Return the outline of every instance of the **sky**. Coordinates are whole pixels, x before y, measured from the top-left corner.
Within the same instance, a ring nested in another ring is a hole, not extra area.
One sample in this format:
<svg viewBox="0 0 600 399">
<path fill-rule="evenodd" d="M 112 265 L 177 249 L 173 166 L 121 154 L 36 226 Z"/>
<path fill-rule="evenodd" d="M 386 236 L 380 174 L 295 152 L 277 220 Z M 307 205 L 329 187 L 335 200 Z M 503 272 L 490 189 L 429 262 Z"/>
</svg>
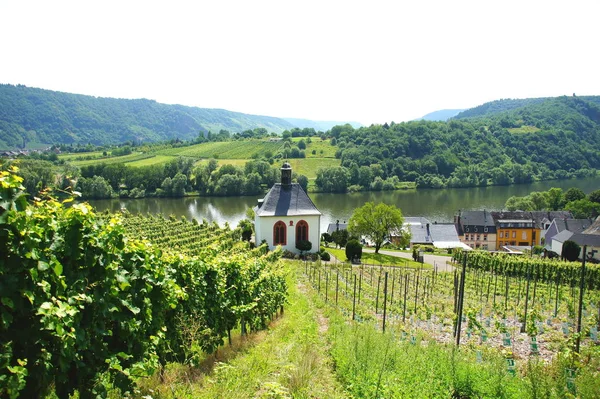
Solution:
<svg viewBox="0 0 600 399">
<path fill-rule="evenodd" d="M 253 114 L 321 120 L 356 121 L 365 124 L 407 121 L 441 109 L 468 108 L 497 99 L 573 95 L 600 95 L 600 62 L 598 21 L 600 1 L 507 0 L 445 1 L 351 1 L 306 0 L 250 1 L 133 1 L 60 1 L 0 0 L 0 82 L 101 97 L 145 98 L 164 103 L 223 109 Z"/>
</svg>

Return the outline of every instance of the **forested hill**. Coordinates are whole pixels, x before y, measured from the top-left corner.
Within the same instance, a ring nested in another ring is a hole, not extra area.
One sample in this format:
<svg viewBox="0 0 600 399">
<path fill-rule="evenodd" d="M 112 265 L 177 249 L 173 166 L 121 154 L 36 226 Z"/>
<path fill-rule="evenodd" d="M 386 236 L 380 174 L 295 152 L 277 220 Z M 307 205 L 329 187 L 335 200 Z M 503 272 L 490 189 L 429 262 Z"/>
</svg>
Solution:
<svg viewBox="0 0 600 399">
<path fill-rule="evenodd" d="M 489 102 L 481 105 L 461 112 L 453 118 L 456 119 L 462 119 L 474 117 L 486 117 L 515 111 L 518 115 L 521 111 L 525 113 L 529 113 L 533 110 L 544 112 L 564 102 L 565 97 L 558 97 L 554 98 L 549 98 L 508 99 L 503 99 Z M 600 105 L 600 96 L 582 96 L 580 97 L 573 97 L 579 99 Z"/>
<path fill-rule="evenodd" d="M 461 117 L 470 111 L 466 111 L 457 118 L 446 122 L 417 121 L 387 125 L 374 125 L 367 128 L 353 129 L 348 126 L 339 126 L 331 130 L 339 145 L 338 155 L 351 176 L 360 175 L 360 167 L 377 164 L 374 170 L 383 178 L 396 176 L 402 181 L 416 181 L 418 187 L 458 187 L 496 185 L 581 176 L 595 175 L 600 166 L 600 106 L 595 103 L 600 97 L 559 97 L 545 99 L 501 101 L 483 105 L 468 118 Z"/>
<path fill-rule="evenodd" d="M 135 100 L 105 98 L 65 93 L 22 86 L 0 84 L 0 148 L 17 148 L 34 147 L 41 144 L 75 143 L 114 144 L 129 141 L 154 141 L 178 138 L 184 140 L 196 138 L 201 132 L 205 133 L 209 131 L 216 133 L 223 129 L 233 132 L 241 132 L 248 129 L 263 128 L 270 132 L 278 133 L 296 126 L 280 118 L 251 115 L 219 109 L 209 109 L 157 103 L 156 101 L 143 99 Z"/>
</svg>

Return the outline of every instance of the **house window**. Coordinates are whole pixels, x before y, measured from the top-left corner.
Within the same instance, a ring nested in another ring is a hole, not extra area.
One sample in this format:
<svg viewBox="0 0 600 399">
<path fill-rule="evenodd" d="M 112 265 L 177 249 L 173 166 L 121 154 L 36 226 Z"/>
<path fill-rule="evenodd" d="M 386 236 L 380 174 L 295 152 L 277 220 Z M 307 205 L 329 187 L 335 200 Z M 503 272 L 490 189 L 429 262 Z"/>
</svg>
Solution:
<svg viewBox="0 0 600 399">
<path fill-rule="evenodd" d="M 487 234 L 484 234 L 483 236 L 483 240 L 486 241 L 487 241 Z"/>
<path fill-rule="evenodd" d="M 308 231 L 308 224 L 306 221 L 302 220 L 296 223 L 296 243 L 303 240 L 308 242 L 308 236 L 309 238 Z"/>
<path fill-rule="evenodd" d="M 481 240 L 480 239 L 480 235 L 478 233 L 477 237 L 477 241 Z"/>
<path fill-rule="evenodd" d="M 283 221 L 279 221 L 277 222 L 276 222 L 273 228 L 273 244 L 276 245 L 286 245 L 287 242 L 286 237 L 286 226 L 284 222 Z"/>
<path fill-rule="evenodd" d="M 528 239 L 527 238 L 527 233 L 524 229 L 522 232 L 522 237 L 520 237 L 524 240 Z"/>
<path fill-rule="evenodd" d="M 512 238 L 516 238 L 516 231 L 512 231 Z"/>
<path fill-rule="evenodd" d="M 536 241 L 536 231 L 533 231 L 532 234 L 532 243 L 535 243 Z"/>
<path fill-rule="evenodd" d="M 500 238 L 504 238 L 504 233 L 502 230 L 500 233 Z"/>
</svg>

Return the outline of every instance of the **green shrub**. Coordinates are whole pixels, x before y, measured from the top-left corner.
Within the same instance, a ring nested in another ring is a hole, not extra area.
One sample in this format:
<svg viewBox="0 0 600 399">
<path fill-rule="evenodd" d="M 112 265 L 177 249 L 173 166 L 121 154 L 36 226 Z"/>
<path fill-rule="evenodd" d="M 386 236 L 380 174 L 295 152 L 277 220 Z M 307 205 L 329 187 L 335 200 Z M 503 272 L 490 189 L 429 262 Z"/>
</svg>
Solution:
<svg viewBox="0 0 600 399">
<path fill-rule="evenodd" d="M 347 259 L 351 261 L 355 259 L 359 259 L 360 260 L 362 256 L 362 246 L 358 240 L 353 239 L 347 242 L 345 251 Z"/>
</svg>

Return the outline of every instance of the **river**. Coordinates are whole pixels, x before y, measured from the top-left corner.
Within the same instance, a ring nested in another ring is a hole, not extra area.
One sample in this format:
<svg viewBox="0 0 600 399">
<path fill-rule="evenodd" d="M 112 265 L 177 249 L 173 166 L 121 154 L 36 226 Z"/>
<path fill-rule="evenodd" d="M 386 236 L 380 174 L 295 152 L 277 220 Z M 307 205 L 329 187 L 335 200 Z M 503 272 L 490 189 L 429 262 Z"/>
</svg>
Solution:
<svg viewBox="0 0 600 399">
<path fill-rule="evenodd" d="M 366 192 L 342 194 L 311 193 L 310 197 L 323 215 L 321 222 L 321 231 L 325 231 L 328 223 L 348 221 L 354 209 L 369 201 L 382 202 L 395 205 L 401 209 L 404 216 L 423 216 L 433 222 L 451 222 L 458 210 L 501 210 L 510 196 L 524 196 L 533 191 L 545 191 L 555 186 L 565 190 L 573 186 L 582 189 L 586 194 L 600 188 L 600 177 L 591 178 L 537 182 L 529 184 L 467 188 L 403 190 L 380 192 Z M 161 213 L 166 216 L 173 214 L 178 217 L 182 215 L 190 219 L 215 221 L 222 225 L 226 222 L 235 227 L 240 219 L 245 217 L 246 210 L 256 204 L 259 197 L 187 197 L 185 198 L 158 198 L 95 200 L 88 201 L 99 211 L 108 210 L 112 212 L 125 208 L 132 213 Z"/>
</svg>

